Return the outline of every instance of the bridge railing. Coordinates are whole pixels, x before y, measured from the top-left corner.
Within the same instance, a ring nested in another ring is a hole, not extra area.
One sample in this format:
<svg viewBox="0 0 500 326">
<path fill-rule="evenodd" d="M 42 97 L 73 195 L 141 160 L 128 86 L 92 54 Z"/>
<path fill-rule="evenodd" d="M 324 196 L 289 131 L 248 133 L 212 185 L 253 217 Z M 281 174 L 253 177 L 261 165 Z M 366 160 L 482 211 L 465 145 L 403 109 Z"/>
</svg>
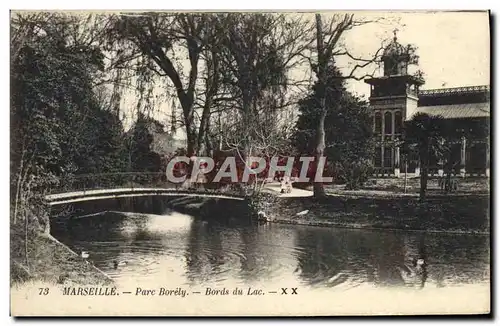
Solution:
<svg viewBox="0 0 500 326">
<path fill-rule="evenodd" d="M 224 194 L 242 196 L 241 189 L 234 185 L 227 185 L 184 183 L 173 183 L 167 180 L 165 173 L 131 172 L 119 172 L 117 173 L 87 174 L 75 175 L 61 179 L 58 186 L 50 189 L 50 194 L 66 193 L 70 192 L 85 191 L 104 189 L 109 189 L 128 188 L 132 189 L 143 188 L 150 188 L 173 189 L 184 192 L 189 192 L 196 191 L 196 192 Z"/>
<path fill-rule="evenodd" d="M 124 188 L 156 187 L 161 188 L 176 188 L 180 187 L 180 184 L 175 184 L 167 181 L 165 173 L 123 172 L 118 173 L 88 174 L 75 175 L 61 179 L 58 186 L 51 189 L 50 194 L 77 191 L 82 191 L 103 189 Z"/>
</svg>

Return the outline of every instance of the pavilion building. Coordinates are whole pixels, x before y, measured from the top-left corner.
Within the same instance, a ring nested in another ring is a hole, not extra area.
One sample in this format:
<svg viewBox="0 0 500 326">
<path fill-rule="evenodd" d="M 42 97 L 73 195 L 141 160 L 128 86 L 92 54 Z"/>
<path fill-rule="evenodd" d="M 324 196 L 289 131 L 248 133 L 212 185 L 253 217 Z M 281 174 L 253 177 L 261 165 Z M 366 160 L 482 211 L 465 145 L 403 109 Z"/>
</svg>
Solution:
<svg viewBox="0 0 500 326">
<path fill-rule="evenodd" d="M 490 91 L 489 86 L 468 86 L 462 87 L 424 90 L 420 88 L 424 83 L 423 79 L 408 73 L 408 66 L 411 62 L 410 47 L 405 47 L 399 44 L 395 35 L 393 40 L 385 49 L 382 56 L 382 60 L 384 67 L 384 73 L 381 77 L 366 79 L 365 82 L 371 85 L 370 96 L 370 106 L 373 112 L 373 129 L 377 140 L 374 158 L 375 175 L 398 177 L 405 171 L 417 177 L 420 173 L 418 153 L 411 153 L 403 165 L 400 144 L 405 121 L 411 120 L 416 113 L 425 113 L 429 115 L 440 116 L 457 131 L 455 139 L 451 140 L 449 145 L 451 149 L 450 162 L 457 162 L 451 167 L 452 174 L 464 176 L 468 175 L 489 176 L 490 162 L 490 139 L 489 135 L 490 117 Z M 431 175 L 443 174 L 442 162 L 432 162 L 429 171 Z"/>
</svg>

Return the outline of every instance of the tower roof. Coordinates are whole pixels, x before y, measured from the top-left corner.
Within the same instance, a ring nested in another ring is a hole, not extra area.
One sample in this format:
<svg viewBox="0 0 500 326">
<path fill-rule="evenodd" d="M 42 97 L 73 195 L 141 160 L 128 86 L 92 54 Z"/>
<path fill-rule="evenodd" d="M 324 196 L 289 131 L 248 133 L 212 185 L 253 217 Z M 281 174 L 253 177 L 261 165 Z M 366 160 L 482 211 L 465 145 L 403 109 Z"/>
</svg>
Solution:
<svg viewBox="0 0 500 326">
<path fill-rule="evenodd" d="M 391 57 L 394 58 L 400 57 L 406 54 L 407 52 L 404 46 L 402 45 L 398 42 L 396 32 L 397 34 L 397 29 L 393 31 L 394 35 L 392 42 L 387 45 L 383 52 L 382 59 Z"/>
</svg>

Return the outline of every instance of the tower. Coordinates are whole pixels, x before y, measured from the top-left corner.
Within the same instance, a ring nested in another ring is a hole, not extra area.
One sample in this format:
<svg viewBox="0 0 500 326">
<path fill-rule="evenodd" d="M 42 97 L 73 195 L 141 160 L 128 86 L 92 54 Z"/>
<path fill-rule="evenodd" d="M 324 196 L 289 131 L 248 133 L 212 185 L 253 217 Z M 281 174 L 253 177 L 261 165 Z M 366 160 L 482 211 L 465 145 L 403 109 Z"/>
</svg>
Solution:
<svg viewBox="0 0 500 326">
<path fill-rule="evenodd" d="M 404 121 L 412 116 L 417 109 L 418 97 L 418 89 L 424 82 L 421 78 L 408 74 L 408 66 L 415 63 L 414 49 L 409 45 L 405 47 L 398 42 L 395 30 L 394 37 L 384 50 L 381 58 L 384 72 L 383 76 L 364 80 L 371 86 L 369 99 L 371 108 L 373 112 L 373 129 L 377 140 L 375 152 L 374 163 L 376 174 L 400 176 L 400 158 L 399 141 L 401 136 Z"/>
</svg>

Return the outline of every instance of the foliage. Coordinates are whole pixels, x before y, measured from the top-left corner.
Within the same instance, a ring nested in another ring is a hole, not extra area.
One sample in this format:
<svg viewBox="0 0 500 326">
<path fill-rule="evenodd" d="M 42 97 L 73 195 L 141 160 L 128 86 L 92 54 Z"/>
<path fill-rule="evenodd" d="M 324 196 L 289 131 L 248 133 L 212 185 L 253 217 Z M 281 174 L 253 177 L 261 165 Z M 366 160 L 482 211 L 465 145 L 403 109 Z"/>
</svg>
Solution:
<svg viewBox="0 0 500 326">
<path fill-rule="evenodd" d="M 313 155 L 315 150 L 315 135 L 320 112 L 317 108 L 320 96 L 324 92 L 327 113 L 325 120 L 325 141 L 326 145 L 325 154 L 327 158 L 329 173 L 334 175 L 338 181 L 345 182 L 347 187 L 352 188 L 360 187 L 370 174 L 371 158 L 373 153 L 374 143 L 372 136 L 372 122 L 366 102 L 348 92 L 345 87 L 339 71 L 335 66 L 330 66 L 328 72 L 327 86 L 325 91 L 316 82 L 310 94 L 299 102 L 300 115 L 296 127 L 296 131 L 293 137 L 293 142 L 299 153 Z"/>
<path fill-rule="evenodd" d="M 404 136 L 404 144 L 403 146 L 404 152 L 408 152 L 411 148 L 416 148 L 418 153 L 421 168 L 420 197 L 424 201 L 427 187 L 428 170 L 432 162 L 435 162 L 444 160 L 448 151 L 446 139 L 447 134 L 446 121 L 440 116 L 431 116 L 424 113 L 417 113 L 410 120 L 405 123 Z"/>
<path fill-rule="evenodd" d="M 124 162 L 122 151 L 123 127 L 116 113 L 101 106 L 94 89 L 94 80 L 101 77 L 104 57 L 97 43 L 91 41 L 94 30 L 80 30 L 81 18 L 59 14 L 44 13 L 35 15 L 15 15 L 12 21 L 11 48 L 11 106 L 10 110 L 11 124 L 11 177 L 12 219 L 14 224 L 20 219 L 25 220 L 26 231 L 38 223 L 48 233 L 48 216 L 43 197 L 51 188 L 65 186 L 75 174 L 99 173 L 123 170 Z"/>
<path fill-rule="evenodd" d="M 342 56 L 346 56 L 351 63 L 354 63 L 349 72 L 343 76 L 337 76 L 338 79 L 351 79 L 360 80 L 370 75 L 370 73 L 360 73 L 361 69 L 368 68 L 379 59 L 379 54 L 382 50 L 381 46 L 374 55 L 369 58 L 360 58 L 352 55 L 349 51 L 343 44 L 342 39 L 348 31 L 357 26 L 362 26 L 375 21 L 371 20 L 359 20 L 349 13 L 343 14 L 334 14 L 324 25 L 322 15 L 318 13 L 315 16 L 315 27 L 316 34 L 314 38 L 315 43 L 316 61 L 309 60 L 311 69 L 315 74 L 317 78 L 317 83 L 319 90 L 316 94 L 319 116 L 315 123 L 315 157 L 317 161 L 325 155 L 326 140 L 325 123 L 328 112 L 326 99 L 331 71 L 331 67 L 335 64 L 335 59 Z M 314 197 L 319 198 L 327 196 L 326 195 L 322 182 L 313 182 Z"/>
<path fill-rule="evenodd" d="M 154 119 L 146 116 L 140 112 L 137 119 L 137 120 L 133 127 L 129 130 L 127 137 L 128 139 L 127 144 L 130 160 L 130 171 L 137 172 L 160 172 L 161 166 L 162 164 L 160 155 L 152 150 L 152 145 L 155 134 L 163 132 L 163 125 Z"/>
<path fill-rule="evenodd" d="M 290 82 L 288 72 L 294 64 L 294 58 L 301 53 L 304 23 L 299 20 L 287 21 L 285 15 L 260 13 L 256 14 L 242 13 L 218 14 L 216 27 L 222 48 L 220 52 L 221 61 L 220 72 L 222 76 L 221 89 L 230 95 L 229 105 L 233 108 L 224 115 L 226 119 L 221 127 L 220 136 L 226 149 L 236 150 L 242 158 L 254 155 L 264 156 L 277 154 L 287 146 L 286 122 L 278 117 L 286 106 L 285 93 Z"/>
<path fill-rule="evenodd" d="M 181 105 L 183 114 L 183 122 L 188 139 L 188 152 L 192 155 L 198 152 L 199 147 L 198 139 L 204 140 L 204 135 L 200 135 L 195 122 L 195 96 L 196 86 L 199 79 L 199 67 L 201 54 L 207 46 L 207 36 L 208 20 L 212 14 L 158 13 L 144 13 L 146 14 L 111 15 L 107 32 L 107 40 L 111 48 L 118 47 L 117 54 L 120 58 L 119 62 L 124 65 L 134 62 L 138 64 L 136 71 L 139 76 L 149 80 L 148 84 L 151 88 L 151 75 L 160 76 L 169 86 L 173 85 L 177 99 Z M 180 49 L 184 50 L 188 56 L 181 56 L 176 53 Z M 189 67 L 189 72 L 184 75 L 184 66 Z"/>
<path fill-rule="evenodd" d="M 11 70 L 12 93 L 11 102 L 13 162 L 19 163 L 21 155 L 27 156 L 34 169 L 42 169 L 47 173 L 60 177 L 74 172 L 84 173 L 109 171 L 121 163 L 119 158 L 120 140 L 123 131 L 118 117 L 98 105 L 93 89 L 93 80 L 103 65 L 103 56 L 97 48 L 78 43 L 65 34 L 61 25 L 73 23 L 64 16 L 52 16 L 42 17 L 39 22 L 40 30 L 32 34 L 17 51 L 18 56 L 13 59 Z"/>
</svg>

